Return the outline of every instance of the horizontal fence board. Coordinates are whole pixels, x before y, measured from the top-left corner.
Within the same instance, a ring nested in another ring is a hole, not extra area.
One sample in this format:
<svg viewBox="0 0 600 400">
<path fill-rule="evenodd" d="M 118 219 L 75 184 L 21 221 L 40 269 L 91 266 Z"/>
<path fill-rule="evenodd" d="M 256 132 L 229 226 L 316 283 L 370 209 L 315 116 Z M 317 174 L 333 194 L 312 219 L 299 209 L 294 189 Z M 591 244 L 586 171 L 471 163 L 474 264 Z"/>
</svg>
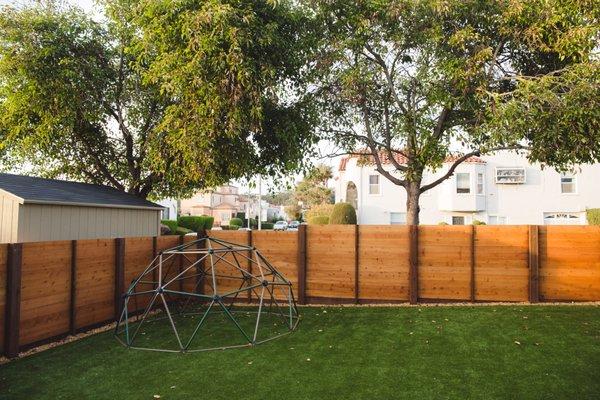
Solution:
<svg viewBox="0 0 600 400">
<path fill-rule="evenodd" d="M 540 296 L 542 300 L 572 300 L 577 301 L 600 300 L 600 227 L 596 226 L 546 226 L 539 229 L 540 256 L 540 267 L 539 271 L 540 287 Z"/>
<path fill-rule="evenodd" d="M 528 301 L 529 272 L 528 265 L 528 226 L 475 226 L 475 299 L 482 301 Z"/>
<path fill-rule="evenodd" d="M 81 240 L 77 242 L 77 254 L 75 306 L 75 328 L 82 328 L 112 319 L 114 315 L 115 259 L 115 239 L 98 239 L 96 240 Z"/>
<path fill-rule="evenodd" d="M 240 255 L 229 252 L 227 253 L 215 253 L 212 257 L 215 270 L 217 275 L 216 279 L 217 289 L 217 294 L 224 295 L 239 290 L 243 283 L 242 277 L 242 273 L 236 266 L 245 271 L 248 271 L 248 260 Z M 211 231 L 209 236 L 230 243 L 234 245 L 237 244 L 245 246 L 249 246 L 248 237 L 248 231 L 233 231 L 223 230 L 221 231 Z M 219 244 L 211 241 L 211 246 L 216 249 L 220 249 L 225 248 L 226 244 Z M 212 290 L 212 282 L 208 281 L 205 284 L 206 290 Z M 237 298 L 246 298 L 247 293 L 240 293 Z"/>
<path fill-rule="evenodd" d="M 66 241 L 26 243 L 23 246 L 21 289 L 20 321 L 19 328 L 19 345 L 24 346 L 42 340 L 64 334 L 69 331 L 70 306 L 71 258 L 71 241 Z"/>
<path fill-rule="evenodd" d="M 408 272 L 409 268 L 408 255 L 408 226 L 376 226 L 362 225 L 359 230 L 359 299 L 394 300 L 408 300 Z"/>
<path fill-rule="evenodd" d="M 7 267 L 8 245 L 4 244 L 0 244 L 0 354 L 2 354 L 4 350 L 5 332 L 5 315 L 6 311 L 5 307 L 6 303 L 6 289 Z"/>
<path fill-rule="evenodd" d="M 306 296 L 311 297 L 355 298 L 355 226 L 349 225 L 325 225 L 321 226 L 307 226 L 307 249 Z"/>
<path fill-rule="evenodd" d="M 153 237 L 137 237 L 135 238 L 125 238 L 124 275 L 124 290 L 127 291 L 134 280 L 136 280 L 146 269 L 153 260 Z M 129 312 L 145 309 L 152 297 L 151 295 L 140 295 L 134 297 L 129 300 L 128 311 Z M 153 288 L 153 284 L 143 284 L 136 285 L 136 291 L 145 291 Z M 158 279 L 158 269 L 155 274 L 149 273 L 141 280 L 146 281 L 153 281 L 154 278 Z M 170 267 L 172 263 L 165 263 L 162 267 L 166 269 Z"/>
<path fill-rule="evenodd" d="M 418 288 L 419 298 L 430 299 L 457 300 L 470 300 L 471 262 L 471 226 L 420 226 L 418 232 L 419 261 L 418 276 Z"/>
</svg>

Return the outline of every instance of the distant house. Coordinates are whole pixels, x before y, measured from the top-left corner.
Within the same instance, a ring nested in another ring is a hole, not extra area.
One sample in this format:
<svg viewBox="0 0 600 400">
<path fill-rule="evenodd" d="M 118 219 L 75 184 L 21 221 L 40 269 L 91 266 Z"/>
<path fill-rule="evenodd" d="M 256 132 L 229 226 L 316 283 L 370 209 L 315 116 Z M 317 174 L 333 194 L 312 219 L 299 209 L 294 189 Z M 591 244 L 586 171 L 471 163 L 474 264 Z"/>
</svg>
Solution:
<svg viewBox="0 0 600 400">
<path fill-rule="evenodd" d="M 201 215 L 208 215 L 214 217 L 214 225 L 216 226 L 228 224 L 231 218 L 238 213 L 249 214 L 253 218 L 259 214 L 257 196 L 239 194 L 239 188 L 233 185 L 227 184 L 212 190 L 207 190 L 198 192 L 188 199 L 181 199 L 181 214 L 198 216 Z M 261 200 L 261 221 L 280 217 L 280 211 L 278 207 L 271 206 L 268 202 Z"/>
<path fill-rule="evenodd" d="M 457 167 L 453 176 L 420 196 L 420 223 L 425 224 L 437 224 L 441 222 L 456 225 L 470 224 L 477 220 L 491 225 L 504 224 L 571 225 L 587 224 L 586 208 L 600 208 L 600 164 L 578 166 L 570 173 L 560 173 L 552 168 L 542 168 L 537 164 L 531 164 L 524 156 L 509 152 L 499 152 L 488 156 L 472 157 Z M 406 192 L 402 187 L 395 185 L 375 170 L 374 160 L 350 156 L 342 158 L 336 176 L 336 202 L 344 201 L 352 203 L 357 209 L 359 224 L 406 224 Z M 423 184 L 433 181 L 446 171 L 453 159 L 449 159 L 439 171 L 426 171 L 423 180 Z M 381 157 L 386 169 L 393 170 L 392 164 L 383 153 Z M 397 162 L 402 163 L 406 161 L 397 153 Z"/>
<path fill-rule="evenodd" d="M 158 236 L 160 232 L 159 226 L 161 213 L 164 207 L 110 187 L 105 186 L 0 173 L 0 243 L 24 242 L 146 236 Z"/>
</svg>

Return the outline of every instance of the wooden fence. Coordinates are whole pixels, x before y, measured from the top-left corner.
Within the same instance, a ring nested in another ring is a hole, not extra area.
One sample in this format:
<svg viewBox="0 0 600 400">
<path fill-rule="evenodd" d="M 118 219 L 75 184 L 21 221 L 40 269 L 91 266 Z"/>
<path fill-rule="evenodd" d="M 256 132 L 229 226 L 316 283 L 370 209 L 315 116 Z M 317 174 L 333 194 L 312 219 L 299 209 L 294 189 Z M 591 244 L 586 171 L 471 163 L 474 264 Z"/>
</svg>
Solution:
<svg viewBox="0 0 600 400">
<path fill-rule="evenodd" d="M 377 303 L 451 301 L 479 302 L 484 301 L 600 301 L 600 227 L 582 226 L 557 227 L 533 226 L 339 226 L 302 226 L 298 232 L 248 231 L 212 231 L 209 235 L 230 241 L 255 246 L 291 281 L 299 303 Z M 113 321 L 119 312 L 122 294 L 128 285 L 147 265 L 158 252 L 196 238 L 166 236 L 138 238 L 24 243 L 0 245 L 0 351 L 13 358 L 20 350 Z"/>
</svg>

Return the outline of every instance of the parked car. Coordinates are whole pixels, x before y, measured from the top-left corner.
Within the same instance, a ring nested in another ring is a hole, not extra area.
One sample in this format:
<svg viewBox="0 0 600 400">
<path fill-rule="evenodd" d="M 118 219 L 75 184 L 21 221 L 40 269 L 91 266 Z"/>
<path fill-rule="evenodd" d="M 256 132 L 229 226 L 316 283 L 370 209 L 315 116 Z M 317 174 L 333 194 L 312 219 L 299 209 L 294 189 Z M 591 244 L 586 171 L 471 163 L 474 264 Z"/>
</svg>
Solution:
<svg viewBox="0 0 600 400">
<path fill-rule="evenodd" d="M 299 225 L 300 227 L 300 222 L 295 220 L 289 223 L 288 228 L 290 230 L 298 230 Z"/>
<path fill-rule="evenodd" d="M 274 226 L 273 229 L 275 231 L 284 231 L 288 229 L 288 225 L 286 221 L 277 221 Z"/>
</svg>

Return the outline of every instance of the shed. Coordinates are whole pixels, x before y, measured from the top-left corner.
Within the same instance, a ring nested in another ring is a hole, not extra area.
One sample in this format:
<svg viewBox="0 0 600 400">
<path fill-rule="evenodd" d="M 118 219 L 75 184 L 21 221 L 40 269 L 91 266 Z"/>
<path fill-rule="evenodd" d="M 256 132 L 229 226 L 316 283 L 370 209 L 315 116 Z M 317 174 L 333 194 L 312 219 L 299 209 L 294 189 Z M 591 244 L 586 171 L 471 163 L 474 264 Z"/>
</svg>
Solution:
<svg viewBox="0 0 600 400">
<path fill-rule="evenodd" d="M 107 186 L 10 174 L 0 173 L 0 243 L 90 239 L 103 238 L 145 236 L 158 236 L 160 232 L 160 219 L 162 206 Z"/>
</svg>

